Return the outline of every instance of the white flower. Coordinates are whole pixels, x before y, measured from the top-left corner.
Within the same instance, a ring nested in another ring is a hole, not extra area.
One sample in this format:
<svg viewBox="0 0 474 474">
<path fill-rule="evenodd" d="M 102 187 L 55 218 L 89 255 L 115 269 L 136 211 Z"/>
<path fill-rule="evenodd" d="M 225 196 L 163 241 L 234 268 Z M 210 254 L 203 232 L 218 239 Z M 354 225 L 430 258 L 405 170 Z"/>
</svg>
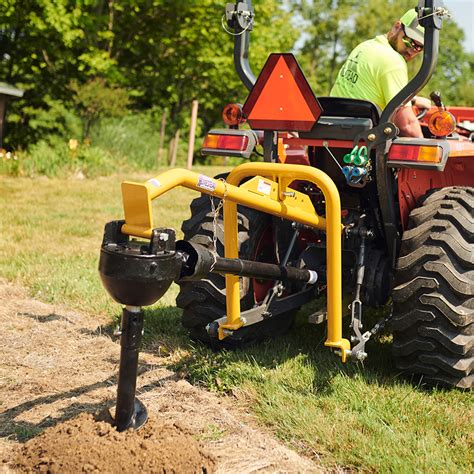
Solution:
<svg viewBox="0 0 474 474">
<path fill-rule="evenodd" d="M 11 152 L 7 152 L 6 155 L 7 160 L 9 160 L 11 157 Z"/>
</svg>

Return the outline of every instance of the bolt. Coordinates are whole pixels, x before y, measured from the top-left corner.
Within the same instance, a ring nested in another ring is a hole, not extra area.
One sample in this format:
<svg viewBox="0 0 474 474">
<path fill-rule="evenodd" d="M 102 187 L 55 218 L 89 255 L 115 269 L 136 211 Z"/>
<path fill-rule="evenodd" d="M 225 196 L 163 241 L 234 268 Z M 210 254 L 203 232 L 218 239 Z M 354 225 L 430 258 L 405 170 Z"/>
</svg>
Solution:
<svg viewBox="0 0 474 474">
<path fill-rule="evenodd" d="M 370 134 L 369 134 L 367 138 L 368 138 L 368 140 L 372 142 L 375 141 L 376 137 L 376 135 L 372 133 Z"/>
<path fill-rule="evenodd" d="M 387 127 L 384 129 L 384 133 L 387 135 L 390 135 L 392 132 L 393 131 L 391 127 Z"/>
</svg>

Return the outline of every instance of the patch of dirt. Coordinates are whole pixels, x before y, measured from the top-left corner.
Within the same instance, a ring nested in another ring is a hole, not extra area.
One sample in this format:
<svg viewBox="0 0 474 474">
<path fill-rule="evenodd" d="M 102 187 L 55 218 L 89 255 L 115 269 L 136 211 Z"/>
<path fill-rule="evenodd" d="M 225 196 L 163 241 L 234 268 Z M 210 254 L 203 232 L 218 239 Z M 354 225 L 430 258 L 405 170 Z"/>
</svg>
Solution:
<svg viewBox="0 0 474 474">
<path fill-rule="evenodd" d="M 214 471 L 214 460 L 204 453 L 195 439 L 182 428 L 174 424 L 160 424 L 151 419 L 140 431 L 117 432 L 108 422 L 96 421 L 91 414 L 82 414 L 77 417 L 48 429 L 42 434 L 26 443 L 14 456 L 13 466 L 27 472 L 68 473 L 79 472 L 102 473 L 127 472 L 153 473 L 178 472 L 196 472 L 209 473 Z"/>
<path fill-rule="evenodd" d="M 313 462 L 282 445 L 240 408 L 236 399 L 217 395 L 193 386 L 165 367 L 169 359 L 141 351 L 137 395 L 148 409 L 150 420 L 141 430 L 118 433 L 110 424 L 93 417 L 92 413 L 102 413 L 114 406 L 119 358 L 119 345 L 100 329 L 110 321 L 99 320 L 91 315 L 74 312 L 29 299 L 23 289 L 0 280 L 0 319 L 2 326 L 0 369 L 0 473 L 29 472 L 194 472 L 241 473 L 264 472 L 321 472 L 321 468 Z"/>
</svg>

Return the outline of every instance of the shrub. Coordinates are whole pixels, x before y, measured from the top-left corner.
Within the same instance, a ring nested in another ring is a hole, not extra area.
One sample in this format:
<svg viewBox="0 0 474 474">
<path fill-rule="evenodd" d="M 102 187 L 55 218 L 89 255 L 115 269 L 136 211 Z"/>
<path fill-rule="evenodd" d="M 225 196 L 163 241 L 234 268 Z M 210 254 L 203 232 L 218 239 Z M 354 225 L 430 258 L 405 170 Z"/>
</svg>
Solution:
<svg viewBox="0 0 474 474">
<path fill-rule="evenodd" d="M 64 140 L 57 136 L 50 136 L 33 145 L 25 152 L 20 152 L 7 159 L 5 155 L 0 161 L 0 173 L 15 176 L 35 176 L 42 175 L 50 177 L 64 177 L 72 175 L 84 175 L 84 177 L 95 177 L 101 175 L 108 175 L 127 168 L 126 163 L 117 156 L 101 148 L 85 144 L 81 144 L 73 151 Z"/>
</svg>

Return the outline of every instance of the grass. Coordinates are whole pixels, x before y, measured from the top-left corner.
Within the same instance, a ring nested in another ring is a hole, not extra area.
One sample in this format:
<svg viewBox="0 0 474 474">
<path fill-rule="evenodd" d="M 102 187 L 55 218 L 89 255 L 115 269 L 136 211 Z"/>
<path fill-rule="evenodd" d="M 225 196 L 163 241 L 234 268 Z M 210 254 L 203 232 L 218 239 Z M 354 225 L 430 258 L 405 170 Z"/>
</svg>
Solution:
<svg viewBox="0 0 474 474">
<path fill-rule="evenodd" d="M 364 365 L 343 364 L 322 345 L 325 338 L 324 327 L 307 325 L 306 319 L 311 306 L 301 310 L 290 335 L 242 351 L 214 352 L 202 346 L 190 344 L 179 323 L 180 313 L 173 304 L 178 289 L 174 286 L 158 304 L 146 311 L 145 344 L 150 351 L 158 346 L 179 355 L 172 358 L 174 369 L 186 375 L 189 380 L 211 390 L 234 394 L 237 403 L 250 410 L 280 438 L 295 449 L 318 460 L 330 470 L 339 465 L 352 470 L 386 472 L 473 472 L 472 394 L 457 391 L 425 390 L 423 386 L 414 386 L 398 377 L 390 363 L 390 338 L 386 336 L 368 345 L 369 356 Z M 103 227 L 107 221 L 123 217 L 119 183 L 124 179 L 143 180 L 152 176 L 148 175 L 114 176 L 89 180 L 8 178 L 0 177 L 0 276 L 25 285 L 33 295 L 41 300 L 107 316 L 112 320 L 118 316 L 119 308 L 105 293 L 98 278 L 97 265 Z M 178 229 L 182 220 L 188 217 L 188 204 L 197 193 L 180 188 L 160 198 L 155 214 L 156 223 Z M 219 433 L 210 425 L 207 436 L 218 439 Z M 200 170 L 211 176 L 223 170 L 215 169 Z"/>
</svg>

